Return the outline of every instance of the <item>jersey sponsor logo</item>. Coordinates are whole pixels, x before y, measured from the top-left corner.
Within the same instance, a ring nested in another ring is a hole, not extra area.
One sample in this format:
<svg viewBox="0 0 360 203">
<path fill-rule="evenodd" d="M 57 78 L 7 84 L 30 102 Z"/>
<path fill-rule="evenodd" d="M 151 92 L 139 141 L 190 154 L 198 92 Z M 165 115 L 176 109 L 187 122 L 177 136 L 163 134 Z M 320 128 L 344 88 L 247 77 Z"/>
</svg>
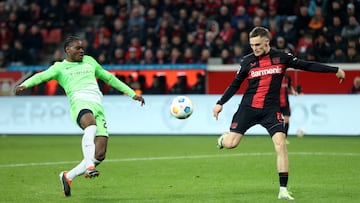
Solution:
<svg viewBox="0 0 360 203">
<path fill-rule="evenodd" d="M 277 74 L 281 74 L 283 71 L 282 67 L 277 65 L 278 66 L 272 66 L 264 68 L 258 69 L 257 69 L 250 71 L 249 77 L 252 78 L 261 77 L 261 76 Z"/>
</svg>

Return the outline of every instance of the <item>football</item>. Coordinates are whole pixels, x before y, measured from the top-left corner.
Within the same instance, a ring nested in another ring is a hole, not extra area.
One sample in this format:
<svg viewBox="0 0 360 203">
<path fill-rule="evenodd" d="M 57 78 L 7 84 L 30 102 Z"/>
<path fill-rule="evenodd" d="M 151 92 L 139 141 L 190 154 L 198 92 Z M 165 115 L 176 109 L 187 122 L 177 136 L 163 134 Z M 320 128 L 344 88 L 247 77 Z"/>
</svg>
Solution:
<svg viewBox="0 0 360 203">
<path fill-rule="evenodd" d="M 178 96 L 172 99 L 174 100 L 171 101 L 170 110 L 171 115 L 172 115 L 176 118 L 181 119 L 185 119 L 189 117 L 193 112 L 193 103 L 191 99 L 189 97 L 185 96 Z"/>
</svg>

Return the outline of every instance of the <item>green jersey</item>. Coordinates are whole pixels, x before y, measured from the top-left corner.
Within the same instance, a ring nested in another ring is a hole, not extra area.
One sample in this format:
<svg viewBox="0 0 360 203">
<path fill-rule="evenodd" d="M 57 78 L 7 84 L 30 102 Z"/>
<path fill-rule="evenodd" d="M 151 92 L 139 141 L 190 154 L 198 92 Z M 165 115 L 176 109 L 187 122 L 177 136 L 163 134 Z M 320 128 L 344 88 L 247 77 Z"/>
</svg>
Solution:
<svg viewBox="0 0 360 203">
<path fill-rule="evenodd" d="M 82 62 L 70 62 L 65 59 L 61 62 L 57 62 L 51 66 L 46 70 L 35 75 L 26 80 L 21 84 L 27 88 L 32 87 L 46 81 L 53 80 L 57 80 L 59 84 L 63 87 L 69 100 L 72 105 L 76 100 L 91 101 L 98 103 L 102 103 L 102 99 L 103 95 L 99 88 L 97 81 L 97 78 L 102 80 L 113 87 L 131 97 L 135 96 L 135 91 L 121 81 L 117 79 L 114 75 L 102 68 L 100 64 L 96 60 L 90 56 L 85 55 Z"/>
</svg>

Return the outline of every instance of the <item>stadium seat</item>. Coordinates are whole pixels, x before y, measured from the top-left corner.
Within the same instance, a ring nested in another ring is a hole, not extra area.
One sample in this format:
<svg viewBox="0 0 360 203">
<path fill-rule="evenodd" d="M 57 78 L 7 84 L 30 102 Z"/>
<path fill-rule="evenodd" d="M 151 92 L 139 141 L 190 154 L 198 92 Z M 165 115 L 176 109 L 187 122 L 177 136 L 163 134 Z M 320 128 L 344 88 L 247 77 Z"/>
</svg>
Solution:
<svg viewBox="0 0 360 203">
<path fill-rule="evenodd" d="M 53 44 L 60 43 L 62 40 L 62 30 L 59 28 L 57 28 L 49 30 L 44 28 L 45 29 L 41 29 L 40 31 L 43 37 L 43 42 L 47 44 Z"/>
<path fill-rule="evenodd" d="M 93 15 L 94 13 L 94 7 L 93 3 L 89 2 L 86 2 L 82 4 L 80 8 L 80 15 L 84 17 L 88 17 Z"/>
</svg>

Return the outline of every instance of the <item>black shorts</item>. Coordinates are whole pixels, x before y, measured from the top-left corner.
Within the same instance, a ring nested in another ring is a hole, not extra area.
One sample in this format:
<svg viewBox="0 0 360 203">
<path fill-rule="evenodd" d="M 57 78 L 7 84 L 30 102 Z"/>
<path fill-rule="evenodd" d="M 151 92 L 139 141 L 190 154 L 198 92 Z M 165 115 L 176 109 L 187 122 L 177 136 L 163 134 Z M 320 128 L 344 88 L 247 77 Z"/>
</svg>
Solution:
<svg viewBox="0 0 360 203">
<path fill-rule="evenodd" d="M 262 125 L 268 132 L 271 137 L 277 132 L 283 132 L 285 133 L 283 116 L 279 110 L 279 108 L 267 109 L 259 109 L 246 106 L 242 106 L 240 105 L 237 111 L 233 116 L 232 123 L 231 121 L 230 131 L 238 133 L 245 134 L 248 129 L 257 124 Z"/>
<path fill-rule="evenodd" d="M 290 116 L 291 114 L 290 107 L 291 106 L 288 105 L 280 107 L 280 112 L 285 116 Z"/>
</svg>

